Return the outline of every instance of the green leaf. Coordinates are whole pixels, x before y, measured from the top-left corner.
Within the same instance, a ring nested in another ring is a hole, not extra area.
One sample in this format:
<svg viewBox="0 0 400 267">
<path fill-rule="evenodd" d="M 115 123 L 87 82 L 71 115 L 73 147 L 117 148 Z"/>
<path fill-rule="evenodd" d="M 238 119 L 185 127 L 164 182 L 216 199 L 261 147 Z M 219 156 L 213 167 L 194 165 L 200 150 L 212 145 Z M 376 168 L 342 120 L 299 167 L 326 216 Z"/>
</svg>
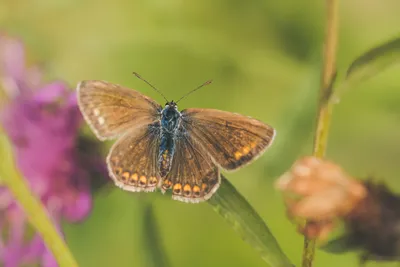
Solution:
<svg viewBox="0 0 400 267">
<path fill-rule="evenodd" d="M 14 161 L 12 148 L 5 134 L 3 134 L 0 129 L 0 156 L 1 160 L 0 169 L 0 176 L 4 185 L 7 186 L 17 201 L 22 207 L 32 225 L 42 237 L 47 247 L 50 249 L 54 256 L 60 267 L 79 267 L 72 255 L 65 243 L 62 237 L 57 231 L 45 209 L 41 203 L 32 193 L 28 185 L 16 167 Z"/>
<path fill-rule="evenodd" d="M 344 80 L 340 86 L 336 90 L 336 95 L 339 96 L 347 89 L 353 87 L 358 83 L 366 80 L 376 75 L 390 66 L 400 61 L 400 38 L 397 38 L 376 47 L 368 51 L 362 55 L 355 59 L 348 69 Z"/>
<path fill-rule="evenodd" d="M 220 214 L 226 221 L 241 237 L 244 240 L 260 253 L 263 260 L 267 262 L 272 267 L 286 267 L 293 266 L 287 257 L 282 251 L 275 238 L 263 220 L 246 200 L 234 187 L 226 178 L 222 176 L 222 182 L 220 187 L 214 195 L 208 202 L 218 214 Z"/>
<path fill-rule="evenodd" d="M 324 251 L 328 253 L 337 254 L 341 254 L 349 252 L 358 248 L 356 244 L 355 243 L 350 241 L 348 237 L 344 236 L 343 236 L 336 238 L 329 241 L 325 244 L 319 247 L 319 249 Z"/>
<path fill-rule="evenodd" d="M 150 202 L 146 204 L 144 212 L 143 239 L 142 237 L 144 247 L 143 251 L 145 251 L 146 255 L 146 265 L 144 266 L 151 267 L 169 267 L 170 265 L 161 243 L 160 236 L 158 229 L 157 221 L 154 215 L 152 204 Z"/>
</svg>

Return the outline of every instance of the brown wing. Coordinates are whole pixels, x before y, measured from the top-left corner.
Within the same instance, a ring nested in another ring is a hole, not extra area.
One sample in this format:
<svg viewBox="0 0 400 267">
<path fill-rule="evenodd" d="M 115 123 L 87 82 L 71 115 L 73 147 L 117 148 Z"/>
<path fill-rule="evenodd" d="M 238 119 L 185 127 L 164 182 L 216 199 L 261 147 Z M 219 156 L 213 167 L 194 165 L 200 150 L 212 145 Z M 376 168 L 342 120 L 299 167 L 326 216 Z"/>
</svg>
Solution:
<svg viewBox="0 0 400 267">
<path fill-rule="evenodd" d="M 140 191 L 154 191 L 156 188 L 160 180 L 158 167 L 157 163 L 159 147 L 159 123 L 155 123 L 148 126 L 147 125 L 133 128 L 120 138 L 112 147 L 107 158 L 107 162 L 109 173 L 115 184 L 125 190 L 137 192 Z"/>
<path fill-rule="evenodd" d="M 208 153 L 183 129 L 183 131 L 178 134 L 176 138 L 176 144 L 174 156 L 173 156 L 171 169 L 167 176 L 163 179 L 161 188 L 164 193 L 167 189 L 172 189 L 172 197 L 173 199 L 185 202 L 197 203 L 209 199 L 218 188 L 220 184 L 220 174 L 218 168 L 212 160 Z"/>
<path fill-rule="evenodd" d="M 270 126 L 255 119 L 238 114 L 218 110 L 208 109 L 186 109 L 181 112 L 183 121 L 187 130 L 206 150 L 213 158 L 218 165 L 227 170 L 234 170 L 239 168 L 250 162 L 263 153 L 274 140 L 275 130 Z"/>
<path fill-rule="evenodd" d="M 123 134 L 126 130 L 134 126 L 140 126 L 145 124 L 149 124 L 157 120 L 161 106 L 146 96 L 134 90 L 103 81 L 91 80 L 80 82 L 77 87 L 78 95 L 78 101 L 81 112 L 93 131 L 100 140 L 111 139 Z"/>
</svg>

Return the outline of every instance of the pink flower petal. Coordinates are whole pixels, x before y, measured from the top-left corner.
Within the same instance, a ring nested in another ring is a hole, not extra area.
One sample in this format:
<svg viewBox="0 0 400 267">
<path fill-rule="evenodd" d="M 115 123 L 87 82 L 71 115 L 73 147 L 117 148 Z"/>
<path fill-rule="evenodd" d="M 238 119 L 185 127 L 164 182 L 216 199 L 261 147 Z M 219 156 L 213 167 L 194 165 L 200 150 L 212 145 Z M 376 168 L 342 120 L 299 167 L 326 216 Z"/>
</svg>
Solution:
<svg viewBox="0 0 400 267">
<path fill-rule="evenodd" d="M 67 206 L 65 206 L 64 212 L 63 214 L 68 221 L 75 222 L 79 221 L 85 218 L 89 213 L 92 207 L 92 200 L 91 196 L 89 192 L 80 192 L 78 196 L 73 203 L 71 203 Z"/>
</svg>

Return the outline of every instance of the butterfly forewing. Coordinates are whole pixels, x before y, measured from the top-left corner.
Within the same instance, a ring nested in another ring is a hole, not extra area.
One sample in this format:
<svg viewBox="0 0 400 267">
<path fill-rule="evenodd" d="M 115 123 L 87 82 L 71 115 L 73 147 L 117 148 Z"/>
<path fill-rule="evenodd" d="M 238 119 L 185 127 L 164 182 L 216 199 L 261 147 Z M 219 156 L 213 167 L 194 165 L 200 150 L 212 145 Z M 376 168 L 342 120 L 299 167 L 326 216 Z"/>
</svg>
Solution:
<svg viewBox="0 0 400 267">
<path fill-rule="evenodd" d="M 205 109 L 187 109 L 179 113 L 175 101 L 168 102 L 164 109 L 154 101 L 138 92 L 118 85 L 102 81 L 81 81 L 78 87 L 78 101 L 81 112 L 93 131 L 100 140 L 119 138 L 112 147 L 107 158 L 108 169 L 111 177 L 117 186 L 129 191 L 153 191 L 159 186 L 163 192 L 171 188 L 173 199 L 195 203 L 209 199 L 219 187 L 221 181 L 219 167 L 228 170 L 235 170 L 250 162 L 263 153 L 273 140 L 276 131 L 271 127 L 257 120 L 237 114 L 217 110 Z"/>
<path fill-rule="evenodd" d="M 235 170 L 245 165 L 253 160 L 264 152 L 272 142 L 276 131 L 270 126 L 255 119 L 238 114 L 218 110 L 208 109 L 187 109 L 182 111 L 182 119 L 188 132 L 200 143 L 213 158 L 216 163 L 225 170 Z"/>
<path fill-rule="evenodd" d="M 78 100 L 80 109 L 89 125 L 100 140 L 111 139 L 123 134 L 132 127 L 136 127 L 152 123 L 158 120 L 161 106 L 146 96 L 134 90 L 130 89 L 114 84 L 102 81 L 92 80 L 80 82 L 78 86 Z"/>
<path fill-rule="evenodd" d="M 176 149 L 174 155 L 170 172 L 168 174 L 163 180 L 161 188 L 164 191 L 171 188 L 172 190 L 173 199 L 188 202 L 197 203 L 209 199 L 219 186 L 220 182 L 220 176 L 218 168 L 212 160 L 210 156 L 198 142 L 188 134 L 183 125 L 176 137 Z"/>
<path fill-rule="evenodd" d="M 159 149 L 159 123 L 157 122 L 151 125 L 147 125 L 133 128 L 124 135 L 113 145 L 107 158 L 107 162 L 110 175 L 113 179 L 117 186 L 129 191 L 154 191 L 159 183 L 160 179 L 157 161 Z"/>
</svg>

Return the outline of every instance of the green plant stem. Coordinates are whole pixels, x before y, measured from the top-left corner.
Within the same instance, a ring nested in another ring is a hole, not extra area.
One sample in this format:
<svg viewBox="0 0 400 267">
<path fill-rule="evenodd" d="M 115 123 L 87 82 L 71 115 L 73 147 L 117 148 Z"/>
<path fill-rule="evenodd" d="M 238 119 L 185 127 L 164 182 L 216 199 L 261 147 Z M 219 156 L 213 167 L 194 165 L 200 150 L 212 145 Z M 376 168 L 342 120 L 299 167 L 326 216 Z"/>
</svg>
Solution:
<svg viewBox="0 0 400 267">
<path fill-rule="evenodd" d="M 159 227 L 157 224 L 157 220 L 154 215 L 153 205 L 148 199 L 143 211 L 143 228 L 142 235 L 143 245 L 145 249 L 143 250 L 145 258 L 145 266 L 150 267 L 169 267 L 170 265 L 168 258 L 162 245 L 162 241 L 160 238 Z"/>
<path fill-rule="evenodd" d="M 293 266 L 281 249 L 278 243 L 263 220 L 245 199 L 226 178 L 222 176 L 222 181 L 220 187 L 214 195 L 208 202 L 216 212 L 222 216 L 225 220 L 241 237 L 244 240 L 260 253 L 263 260 L 273 267 L 291 267 Z"/>
<path fill-rule="evenodd" d="M 323 68 L 321 80 L 319 106 L 313 152 L 313 155 L 320 158 L 324 157 L 326 151 L 328 135 L 333 107 L 333 103 L 330 99 L 332 95 L 332 89 L 333 81 L 335 78 L 335 67 L 337 40 L 338 10 L 338 5 L 337 0 L 327 0 L 327 20 L 326 33 L 324 47 Z M 305 267 L 312 267 L 315 251 L 315 240 L 310 240 L 306 236 L 304 240 L 302 266 Z"/>
<path fill-rule="evenodd" d="M 21 206 L 27 216 L 29 221 L 32 225 L 42 237 L 46 245 L 51 251 L 60 267 L 79 267 L 61 236 L 57 231 L 45 209 L 41 203 L 32 193 L 28 185 L 16 167 L 14 161 L 12 154 L 12 150 L 6 137 L 0 130 L 0 158 L 2 159 L 2 163 L 0 166 L 0 179 L 3 183 L 10 191 Z"/>
</svg>

